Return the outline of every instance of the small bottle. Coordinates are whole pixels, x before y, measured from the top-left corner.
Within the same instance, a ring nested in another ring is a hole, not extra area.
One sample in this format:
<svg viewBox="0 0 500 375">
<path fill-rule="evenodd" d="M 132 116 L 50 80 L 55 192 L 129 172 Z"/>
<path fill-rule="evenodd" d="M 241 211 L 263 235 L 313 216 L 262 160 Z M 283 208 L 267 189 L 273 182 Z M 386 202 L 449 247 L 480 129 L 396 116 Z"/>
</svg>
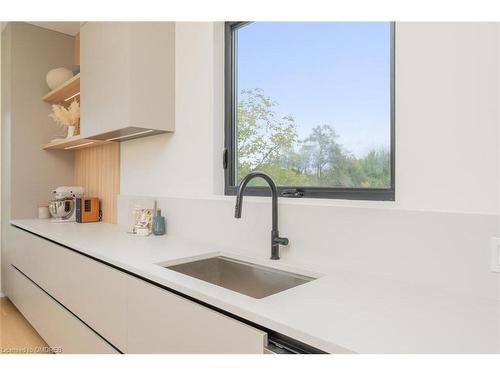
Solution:
<svg viewBox="0 0 500 375">
<path fill-rule="evenodd" d="M 164 235 L 166 231 L 166 228 L 165 217 L 161 216 L 161 211 L 159 208 L 156 212 L 156 214 L 153 219 L 153 234 L 156 235 Z"/>
</svg>

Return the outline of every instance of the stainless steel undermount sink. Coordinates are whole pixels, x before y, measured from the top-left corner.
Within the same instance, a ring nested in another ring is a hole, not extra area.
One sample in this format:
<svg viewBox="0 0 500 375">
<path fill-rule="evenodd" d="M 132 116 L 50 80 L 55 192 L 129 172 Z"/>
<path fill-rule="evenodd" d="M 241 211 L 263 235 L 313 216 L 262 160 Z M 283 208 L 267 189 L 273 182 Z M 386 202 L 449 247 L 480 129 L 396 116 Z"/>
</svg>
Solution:
<svg viewBox="0 0 500 375">
<path fill-rule="evenodd" d="M 245 295 L 259 299 L 275 294 L 280 292 L 306 283 L 315 279 L 315 278 L 288 272 L 238 260 L 222 256 L 217 256 L 209 258 L 163 267 L 225 288 Z"/>
</svg>

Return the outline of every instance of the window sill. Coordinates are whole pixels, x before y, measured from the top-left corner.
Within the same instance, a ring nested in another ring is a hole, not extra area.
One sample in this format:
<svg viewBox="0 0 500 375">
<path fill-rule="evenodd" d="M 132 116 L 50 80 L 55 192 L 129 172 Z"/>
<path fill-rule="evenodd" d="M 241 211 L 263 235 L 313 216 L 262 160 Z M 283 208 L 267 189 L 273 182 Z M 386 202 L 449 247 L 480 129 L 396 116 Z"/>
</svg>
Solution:
<svg viewBox="0 0 500 375">
<path fill-rule="evenodd" d="M 335 199 L 327 198 L 329 199 L 315 198 L 297 198 L 279 197 L 278 201 L 280 205 L 301 206 L 345 207 L 360 208 L 379 208 L 396 209 L 396 201 L 375 201 L 363 200 L 341 199 Z M 194 197 L 186 197 L 186 199 L 194 199 L 209 200 L 229 202 L 235 202 L 235 196 L 214 194 L 213 195 Z M 245 195 L 244 200 L 248 202 L 260 204 L 270 204 L 270 197 L 262 196 L 251 196 Z"/>
<path fill-rule="evenodd" d="M 286 190 L 291 189 L 297 189 L 303 193 L 303 197 L 291 199 L 302 199 L 306 198 L 331 200 L 332 199 L 341 200 L 364 201 L 395 201 L 395 191 L 390 189 L 382 189 L 340 188 L 303 187 L 277 187 L 279 196 L 283 198 L 291 198 L 281 194 Z M 245 195 L 250 196 L 257 196 L 270 197 L 270 190 L 266 187 L 247 187 L 245 190 Z M 237 192 L 237 187 L 233 186 L 226 186 L 225 190 L 225 194 L 229 196 L 235 196 Z"/>
</svg>

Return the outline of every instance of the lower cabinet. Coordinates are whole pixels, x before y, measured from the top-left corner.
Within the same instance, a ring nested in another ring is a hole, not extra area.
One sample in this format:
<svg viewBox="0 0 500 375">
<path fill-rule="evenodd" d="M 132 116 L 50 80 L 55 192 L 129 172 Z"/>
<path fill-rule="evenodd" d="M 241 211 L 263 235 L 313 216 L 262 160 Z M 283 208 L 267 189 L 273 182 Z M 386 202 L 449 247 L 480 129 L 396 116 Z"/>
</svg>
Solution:
<svg viewBox="0 0 500 375">
<path fill-rule="evenodd" d="M 8 296 L 49 345 L 61 348 L 63 353 L 109 353 L 118 352 L 114 348 L 126 353 L 264 353 L 267 342 L 267 333 L 161 288 L 108 266 L 57 244 L 12 226 L 9 230 L 6 288 Z"/>
<path fill-rule="evenodd" d="M 131 296 L 127 310 L 128 322 L 128 352 L 133 353 L 201 353 L 224 354 L 263 354 L 267 341 L 266 333 L 203 306 L 160 288 L 137 279 L 130 278 L 128 288 Z"/>
<path fill-rule="evenodd" d="M 9 233 L 9 261 L 53 297 L 109 341 L 121 351 L 126 351 L 126 311 L 127 291 L 124 286 L 128 276 L 124 273 L 50 241 L 14 227 Z"/>
<path fill-rule="evenodd" d="M 49 296 L 25 276 L 12 266 L 7 268 L 10 287 L 10 299 L 42 337 L 53 349 L 55 353 L 72 354 L 109 354 L 118 353 L 116 350 L 57 302 Z"/>
</svg>

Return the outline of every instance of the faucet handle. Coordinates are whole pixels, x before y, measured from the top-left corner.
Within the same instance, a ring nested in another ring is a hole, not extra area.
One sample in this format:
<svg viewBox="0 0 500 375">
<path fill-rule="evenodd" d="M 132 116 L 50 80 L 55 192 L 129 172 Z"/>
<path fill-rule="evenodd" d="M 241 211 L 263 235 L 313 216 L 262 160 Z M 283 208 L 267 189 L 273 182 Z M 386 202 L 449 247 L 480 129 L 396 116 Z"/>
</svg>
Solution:
<svg viewBox="0 0 500 375">
<path fill-rule="evenodd" d="M 290 189 L 285 189 L 281 192 L 281 196 L 284 197 L 300 198 L 304 196 L 304 192 L 301 190 L 294 188 Z"/>
<path fill-rule="evenodd" d="M 285 237 L 275 237 L 273 240 L 275 244 L 284 245 L 282 246 L 287 246 L 289 243 L 289 239 Z"/>
</svg>

